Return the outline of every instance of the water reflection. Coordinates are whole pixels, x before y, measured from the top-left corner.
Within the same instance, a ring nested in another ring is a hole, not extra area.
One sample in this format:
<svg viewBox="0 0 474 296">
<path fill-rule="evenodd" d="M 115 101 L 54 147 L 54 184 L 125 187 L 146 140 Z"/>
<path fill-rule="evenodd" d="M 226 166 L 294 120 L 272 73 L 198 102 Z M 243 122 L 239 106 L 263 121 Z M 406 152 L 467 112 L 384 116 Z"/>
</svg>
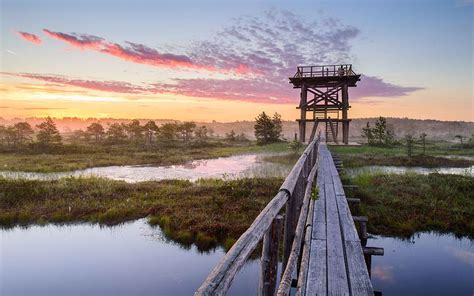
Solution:
<svg viewBox="0 0 474 296">
<path fill-rule="evenodd" d="M 166 240 L 158 227 L 150 227 L 144 218 L 133 222 L 111 227 L 101 227 L 97 225 L 83 224 L 64 226 L 34 226 L 27 228 L 16 228 L 0 231 L 1 244 L 0 263 L 0 295 L 154 295 L 192 295 L 225 252 L 220 248 L 204 253 L 198 251 L 194 246 L 187 249 Z M 259 266 L 257 261 L 250 261 L 240 272 L 234 282 L 230 295 L 256 295 Z"/>
<path fill-rule="evenodd" d="M 431 173 L 448 174 L 464 175 L 469 176 L 474 176 L 474 166 L 469 167 L 465 168 L 456 168 L 448 167 L 434 168 L 414 167 L 392 166 L 362 166 L 364 167 L 349 168 L 345 168 L 344 171 L 348 176 L 353 177 L 358 175 L 367 173 L 372 174 L 384 173 L 399 174 L 411 173 L 424 174 L 426 175 Z"/>
<path fill-rule="evenodd" d="M 382 291 L 384 295 L 472 295 L 474 291 L 474 241 L 465 238 L 459 239 L 452 235 L 429 233 L 420 233 L 409 240 L 402 240 L 395 238 L 377 236 L 369 239 L 368 245 L 385 248 L 385 256 L 372 256 L 372 280 L 375 290 Z"/>
<path fill-rule="evenodd" d="M 195 246 L 184 248 L 177 244 L 167 240 L 158 227 L 150 227 L 144 218 L 136 221 L 112 227 L 101 227 L 97 225 L 83 224 L 64 226 L 47 225 L 24 228 L 16 227 L 12 229 L 0 231 L 1 246 L 0 259 L 0 295 L 191 295 L 202 282 L 224 253 L 220 248 L 201 253 Z M 459 239 L 451 235 L 441 235 L 433 233 L 421 233 L 408 240 L 378 236 L 369 238 L 368 246 L 384 247 L 386 255 L 372 257 L 372 279 L 375 290 L 382 291 L 384 295 L 471 295 L 474 290 L 474 241 L 465 238 Z M 228 295 L 257 295 L 259 260 L 253 260 L 248 262 L 238 274 Z"/>
<path fill-rule="evenodd" d="M 182 179 L 194 181 L 201 178 L 217 178 L 232 179 L 246 177 L 285 177 L 292 167 L 263 161 L 263 157 L 270 154 L 247 154 L 203 160 L 194 160 L 181 165 L 165 166 L 112 166 L 91 168 L 69 172 L 53 173 L 40 173 L 22 172 L 0 171 L 0 176 L 11 178 L 24 178 L 29 179 L 52 180 L 67 177 L 84 177 L 93 176 L 102 177 L 129 182 L 137 182 L 154 180 L 175 179 Z"/>
</svg>

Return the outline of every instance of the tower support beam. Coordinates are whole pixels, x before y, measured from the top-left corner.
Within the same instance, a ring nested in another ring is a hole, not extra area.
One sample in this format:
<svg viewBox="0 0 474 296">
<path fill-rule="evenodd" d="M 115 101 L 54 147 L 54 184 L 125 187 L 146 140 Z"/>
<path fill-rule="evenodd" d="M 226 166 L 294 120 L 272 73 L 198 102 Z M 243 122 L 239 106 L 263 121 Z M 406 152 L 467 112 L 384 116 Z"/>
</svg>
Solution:
<svg viewBox="0 0 474 296">
<path fill-rule="evenodd" d="M 301 117 L 300 115 L 301 120 L 299 122 L 299 141 L 303 143 L 304 142 L 305 142 L 306 129 L 306 125 L 307 99 L 307 89 L 306 85 L 303 84 L 301 87 L 300 102 L 300 109 Z"/>
<path fill-rule="evenodd" d="M 348 87 L 345 83 L 342 87 L 342 103 L 343 107 L 342 112 L 342 119 L 344 120 L 342 124 L 343 136 L 343 142 L 344 144 L 348 144 L 349 140 L 349 131 L 348 110 L 349 106 L 348 97 Z"/>
<path fill-rule="evenodd" d="M 326 131 L 331 133 L 333 137 L 326 137 L 326 141 L 342 142 L 339 139 L 339 122 L 342 127 L 342 141 L 345 145 L 349 143 L 349 126 L 350 120 L 348 116 L 349 100 L 348 87 L 356 87 L 361 75 L 355 73 L 352 69 L 352 65 L 347 64 L 343 65 L 311 66 L 299 66 L 295 75 L 289 79 L 295 88 L 301 88 L 299 108 L 301 117 L 297 120 L 299 124 L 299 141 L 306 142 L 306 122 L 325 123 L 326 127 Z M 307 99 L 308 91 L 315 96 L 309 100 Z M 311 112 L 312 116 L 307 120 L 307 112 Z M 315 133 L 314 127 L 312 133 Z"/>
</svg>

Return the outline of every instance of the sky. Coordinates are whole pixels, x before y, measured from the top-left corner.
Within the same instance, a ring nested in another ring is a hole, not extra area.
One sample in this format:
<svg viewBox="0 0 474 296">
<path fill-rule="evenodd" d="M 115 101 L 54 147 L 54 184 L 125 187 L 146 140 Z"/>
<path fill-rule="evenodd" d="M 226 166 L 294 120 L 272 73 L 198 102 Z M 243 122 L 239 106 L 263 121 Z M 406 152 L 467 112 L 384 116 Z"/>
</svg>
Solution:
<svg viewBox="0 0 474 296">
<path fill-rule="evenodd" d="M 355 72 L 362 75 L 357 87 L 349 90 L 351 108 L 348 116 L 353 118 L 383 116 L 428 119 L 474 121 L 473 73 L 474 19 L 474 0 L 326 1 L 123 1 L 84 1 L 0 0 L 1 34 L 0 51 L 0 117 L 6 118 L 38 116 L 97 118 L 143 118 L 212 121 L 253 120 L 260 111 L 279 112 L 286 121 L 298 118 L 299 92 L 288 83 L 288 77 L 293 76 L 298 65 L 317 65 L 351 63 Z"/>
</svg>

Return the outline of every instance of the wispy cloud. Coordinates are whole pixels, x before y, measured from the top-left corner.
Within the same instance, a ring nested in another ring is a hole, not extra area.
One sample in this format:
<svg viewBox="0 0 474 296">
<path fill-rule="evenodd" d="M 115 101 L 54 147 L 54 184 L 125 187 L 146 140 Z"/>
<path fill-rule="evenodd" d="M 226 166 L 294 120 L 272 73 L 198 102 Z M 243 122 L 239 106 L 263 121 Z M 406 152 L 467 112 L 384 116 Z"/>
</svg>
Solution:
<svg viewBox="0 0 474 296">
<path fill-rule="evenodd" d="M 35 110 L 67 110 L 70 108 L 64 108 L 48 107 L 23 107 L 25 108 L 21 108 L 21 110 L 26 110 L 30 111 Z"/>
<path fill-rule="evenodd" d="M 253 17 L 249 16 L 240 18 L 232 25 L 224 29 L 211 41 L 204 41 L 194 44 L 190 52 L 190 57 L 199 62 L 225 68 L 235 68 L 239 65 L 244 65 L 253 74 L 238 78 L 222 79 L 174 79 L 172 83 L 157 83 L 156 87 L 168 92 L 184 95 L 219 99 L 240 100 L 256 102 L 291 103 L 298 101 L 298 95 L 288 83 L 288 77 L 294 74 L 297 65 L 308 64 L 336 64 L 346 62 L 352 59 L 351 50 L 351 41 L 359 35 L 359 30 L 355 27 L 342 24 L 339 20 L 330 18 L 317 21 L 306 21 L 302 18 L 290 12 L 280 11 L 268 11 L 264 17 Z M 351 98 L 358 100 L 371 97 L 394 97 L 406 95 L 422 88 L 401 86 L 386 82 L 377 77 L 365 75 L 356 91 L 351 90 Z"/>
<path fill-rule="evenodd" d="M 64 42 L 73 47 L 83 50 L 91 50 L 112 56 L 130 62 L 160 67 L 205 69 L 213 71 L 214 67 L 194 62 L 187 56 L 182 54 L 162 53 L 155 49 L 148 47 L 145 45 L 127 41 L 125 46 L 105 40 L 104 38 L 92 35 L 75 33 L 69 33 L 55 32 L 47 29 L 43 29 L 43 32 L 50 37 Z"/>
<path fill-rule="evenodd" d="M 55 39 L 60 40 L 74 47 L 81 49 L 91 49 L 100 50 L 101 46 L 104 39 L 96 36 L 84 34 L 76 34 L 78 33 L 69 34 L 58 32 L 54 32 L 43 28 L 43 32 L 48 36 Z"/>
<path fill-rule="evenodd" d="M 351 89 L 351 96 L 357 99 L 373 97 L 399 97 L 408 95 L 413 92 L 424 89 L 421 87 L 415 87 L 403 86 L 397 85 L 383 81 L 383 79 L 377 77 L 362 75 L 361 80 L 356 88 Z"/>
<path fill-rule="evenodd" d="M 17 53 L 11 50 L 7 49 L 5 49 L 5 51 L 11 54 L 16 55 L 17 55 Z"/>
<path fill-rule="evenodd" d="M 147 88 L 129 83 L 125 82 L 117 81 L 111 81 L 89 80 L 78 79 L 72 78 L 66 76 L 54 75 L 50 75 L 30 73 L 11 73 L 3 72 L 0 74 L 6 75 L 27 78 L 56 84 L 73 86 L 83 88 L 94 90 L 109 92 L 129 94 L 136 94 L 150 92 L 151 90 Z"/>
<path fill-rule="evenodd" d="M 15 32 L 23 39 L 27 41 L 38 45 L 42 43 L 42 42 L 41 38 L 34 34 L 20 31 Z"/>
<path fill-rule="evenodd" d="M 298 94 L 288 83 L 288 77 L 293 75 L 297 65 L 308 64 L 339 64 L 352 60 L 351 45 L 352 41 L 359 36 L 359 29 L 332 18 L 311 21 L 287 11 L 271 10 L 260 16 L 247 16 L 236 19 L 231 25 L 224 28 L 209 40 L 199 41 L 182 48 L 182 52 L 166 53 L 142 44 L 127 42 L 123 45 L 108 41 L 101 37 L 85 34 L 56 32 L 44 28 L 44 34 L 81 50 L 92 50 L 130 62 L 158 67 L 178 69 L 194 69 L 219 72 L 223 75 L 219 78 L 196 78 L 190 79 L 170 77 L 169 82 L 157 82 L 139 85 L 116 81 L 100 81 L 75 79 L 62 76 L 21 73 L 22 77 L 96 90 L 130 94 L 151 93 L 168 93 L 193 97 L 254 102 L 283 103 L 295 103 L 298 99 Z M 381 98 L 390 98 L 404 96 L 421 89 L 420 87 L 402 86 L 387 82 L 376 76 L 364 75 L 358 87 L 351 90 L 351 98 L 355 100 L 366 100 L 374 97 Z"/>
</svg>

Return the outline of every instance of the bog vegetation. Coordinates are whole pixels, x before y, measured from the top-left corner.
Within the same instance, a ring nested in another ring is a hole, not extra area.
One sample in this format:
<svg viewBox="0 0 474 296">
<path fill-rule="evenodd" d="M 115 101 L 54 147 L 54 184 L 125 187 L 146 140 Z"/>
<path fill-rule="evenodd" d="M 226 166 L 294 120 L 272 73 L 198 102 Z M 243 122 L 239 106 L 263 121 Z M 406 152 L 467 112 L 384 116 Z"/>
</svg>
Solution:
<svg viewBox="0 0 474 296">
<path fill-rule="evenodd" d="M 89 222 L 111 225 L 147 216 L 151 225 L 159 224 L 168 237 L 184 244 L 196 243 L 200 247 L 205 249 L 218 245 L 230 245 L 246 230 L 253 220 L 277 192 L 282 180 L 275 178 L 260 179 L 256 178 L 225 181 L 221 180 L 200 180 L 194 183 L 180 180 L 137 183 L 133 184 L 106 179 L 94 178 L 68 178 L 52 181 L 24 180 L 13 180 L 0 177 L 0 226 L 7 227 L 19 225 L 54 223 Z"/>
</svg>

